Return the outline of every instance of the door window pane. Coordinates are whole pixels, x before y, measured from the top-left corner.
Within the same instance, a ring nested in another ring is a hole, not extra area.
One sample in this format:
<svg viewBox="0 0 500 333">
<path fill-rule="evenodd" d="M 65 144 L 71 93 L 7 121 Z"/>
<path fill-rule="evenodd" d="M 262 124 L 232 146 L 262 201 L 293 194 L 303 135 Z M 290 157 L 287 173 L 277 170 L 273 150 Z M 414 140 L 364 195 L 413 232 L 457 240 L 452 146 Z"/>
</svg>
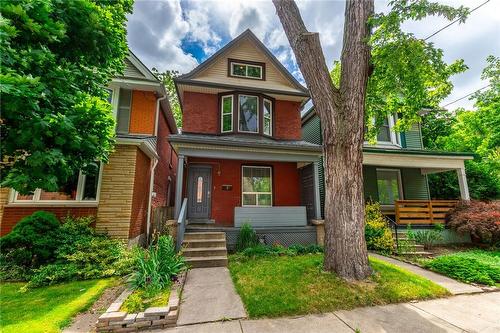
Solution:
<svg viewBox="0 0 500 333">
<path fill-rule="evenodd" d="M 196 199 L 197 203 L 201 203 L 203 198 L 203 179 L 200 175 L 197 180 L 197 195 Z"/>
<path fill-rule="evenodd" d="M 251 132 L 255 133 L 258 132 L 258 96 L 239 95 L 239 130 L 243 132 Z"/>
<path fill-rule="evenodd" d="M 400 183 L 399 171 L 395 170 L 377 170 L 377 184 L 379 200 L 380 204 L 387 205 L 393 205 L 395 201 L 401 199 L 400 187 Z"/>
</svg>

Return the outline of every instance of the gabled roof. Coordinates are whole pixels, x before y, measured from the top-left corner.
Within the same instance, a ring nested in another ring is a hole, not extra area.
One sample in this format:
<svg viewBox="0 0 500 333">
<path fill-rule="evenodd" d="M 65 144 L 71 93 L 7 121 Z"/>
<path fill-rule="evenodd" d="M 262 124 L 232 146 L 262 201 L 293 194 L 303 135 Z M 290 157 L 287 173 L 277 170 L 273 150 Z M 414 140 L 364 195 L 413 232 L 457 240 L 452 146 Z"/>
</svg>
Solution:
<svg viewBox="0 0 500 333">
<path fill-rule="evenodd" d="M 200 82 L 193 81 L 197 76 L 199 74 L 216 62 L 220 57 L 235 46 L 239 44 L 244 40 L 250 40 L 269 60 L 276 68 L 290 83 L 298 92 L 298 94 L 308 97 L 309 93 L 307 89 L 296 80 L 293 76 L 272 53 L 255 35 L 251 30 L 247 29 L 242 33 L 231 41 L 205 61 L 190 72 L 179 76 L 175 79 L 176 83 L 187 83 L 200 84 Z"/>
<path fill-rule="evenodd" d="M 144 80 L 156 82 L 160 82 L 156 77 L 139 59 L 130 49 L 128 54 L 125 60 L 125 66 L 124 73 L 122 77 L 129 78 Z"/>
</svg>

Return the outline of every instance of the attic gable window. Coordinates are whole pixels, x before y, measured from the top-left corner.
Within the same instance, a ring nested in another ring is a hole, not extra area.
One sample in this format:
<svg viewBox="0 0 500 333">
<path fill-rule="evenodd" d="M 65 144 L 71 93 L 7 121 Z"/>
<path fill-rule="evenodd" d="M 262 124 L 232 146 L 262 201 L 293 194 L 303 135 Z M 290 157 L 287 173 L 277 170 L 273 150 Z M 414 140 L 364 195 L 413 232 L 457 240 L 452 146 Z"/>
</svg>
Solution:
<svg viewBox="0 0 500 333">
<path fill-rule="evenodd" d="M 264 63 L 257 63 L 242 61 L 237 61 L 229 60 L 229 76 L 245 78 L 253 79 L 264 80 Z"/>
</svg>

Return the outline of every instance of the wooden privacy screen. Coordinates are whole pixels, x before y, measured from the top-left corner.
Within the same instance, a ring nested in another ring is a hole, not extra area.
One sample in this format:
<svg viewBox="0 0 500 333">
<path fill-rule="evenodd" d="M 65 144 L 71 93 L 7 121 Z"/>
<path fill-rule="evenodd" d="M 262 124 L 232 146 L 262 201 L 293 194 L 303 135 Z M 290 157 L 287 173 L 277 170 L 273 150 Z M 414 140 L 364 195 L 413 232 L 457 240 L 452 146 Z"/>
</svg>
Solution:
<svg viewBox="0 0 500 333">
<path fill-rule="evenodd" d="M 399 200 L 395 202 L 395 211 L 397 224 L 436 224 L 445 222 L 445 216 L 448 211 L 455 207 L 458 201 L 456 200 Z"/>
</svg>

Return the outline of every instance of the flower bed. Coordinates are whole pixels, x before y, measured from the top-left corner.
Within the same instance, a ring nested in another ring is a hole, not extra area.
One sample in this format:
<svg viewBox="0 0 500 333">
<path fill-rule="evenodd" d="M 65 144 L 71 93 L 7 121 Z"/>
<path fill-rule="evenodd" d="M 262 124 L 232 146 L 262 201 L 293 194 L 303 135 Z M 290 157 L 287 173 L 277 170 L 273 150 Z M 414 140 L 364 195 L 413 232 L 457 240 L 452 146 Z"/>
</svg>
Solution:
<svg viewBox="0 0 500 333">
<path fill-rule="evenodd" d="M 177 281 L 172 284 L 168 303 L 164 306 L 147 308 L 144 312 L 134 313 L 129 313 L 119 310 L 129 295 L 133 293 L 133 289 L 126 289 L 110 306 L 105 313 L 100 316 L 97 323 L 97 332 L 133 332 L 141 330 L 172 327 L 176 326 L 181 293 L 185 280 L 186 272 L 182 272 L 178 277 Z"/>
</svg>

